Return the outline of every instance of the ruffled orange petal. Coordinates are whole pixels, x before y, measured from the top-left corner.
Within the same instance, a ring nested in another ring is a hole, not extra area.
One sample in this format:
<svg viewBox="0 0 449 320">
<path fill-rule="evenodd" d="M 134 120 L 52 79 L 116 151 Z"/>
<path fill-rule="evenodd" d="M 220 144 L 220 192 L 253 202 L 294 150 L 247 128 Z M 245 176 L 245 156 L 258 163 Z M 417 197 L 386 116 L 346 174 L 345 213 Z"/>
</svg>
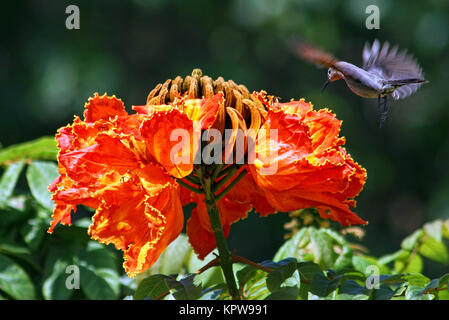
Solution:
<svg viewBox="0 0 449 320">
<path fill-rule="evenodd" d="M 143 123 L 141 127 L 141 134 L 146 143 L 148 153 L 159 163 L 165 168 L 170 175 L 178 178 L 182 178 L 192 173 L 194 160 L 199 146 L 200 133 L 194 131 L 193 123 L 186 114 L 174 108 L 167 111 L 153 112 Z"/>
<path fill-rule="evenodd" d="M 244 204 L 250 204 L 255 210 L 259 215 L 264 216 L 276 213 L 277 210 L 269 203 L 264 194 L 262 190 L 258 187 L 253 178 L 251 174 L 248 173 L 231 189 L 227 195 L 228 198 L 237 203 Z M 247 170 L 245 166 L 244 170 Z"/>
<path fill-rule="evenodd" d="M 279 211 L 290 211 L 303 208 L 316 207 L 322 216 L 339 222 L 344 225 L 355 224 L 362 224 L 366 222 L 353 213 L 349 208 L 356 205 L 353 199 L 361 190 L 366 180 L 366 171 L 356 163 L 352 159 L 341 146 L 344 142 L 344 138 L 338 137 L 341 123 L 335 116 L 327 110 L 314 111 L 310 105 L 301 100 L 285 104 L 275 103 L 268 111 L 267 119 L 257 137 L 256 153 L 257 157 L 255 163 L 249 166 L 252 175 L 257 184 L 264 193 L 269 203 Z M 263 170 L 271 167 L 276 169 L 270 174 L 264 174 Z M 272 129 L 277 130 L 277 137 L 265 133 Z"/>
<path fill-rule="evenodd" d="M 72 209 L 75 213 L 76 211 L 76 205 L 75 205 L 56 204 L 54 210 L 50 227 L 48 230 L 49 233 L 53 233 L 55 226 L 60 223 L 64 225 L 71 225 L 71 215 Z"/>
<path fill-rule="evenodd" d="M 126 111 L 123 103 L 121 99 L 119 99 L 114 96 L 110 97 L 105 94 L 101 96 L 97 95 L 99 94 L 95 92 L 94 97 L 89 98 L 89 99 L 85 106 L 86 110 L 84 112 L 85 121 L 90 123 L 101 119 L 104 120 L 111 120 L 117 116 L 125 116 L 129 114 Z"/>
<path fill-rule="evenodd" d="M 97 121 L 89 124 L 83 121 L 78 117 L 76 116 L 74 120 L 73 124 L 67 126 L 59 129 L 56 138 L 60 152 L 58 153 L 63 154 L 72 151 L 88 147 L 96 143 L 95 139 L 98 134 L 102 132 L 108 132 L 113 129 L 114 125 L 110 122 L 102 120 Z"/>
<path fill-rule="evenodd" d="M 161 174 L 152 181 L 152 176 L 143 174 L 146 178 L 145 184 L 147 188 L 142 188 L 137 176 L 119 185 L 106 188 L 101 196 L 102 202 L 93 218 L 93 223 L 88 230 L 93 239 L 106 243 L 113 243 L 119 249 L 124 251 L 124 269 L 131 278 L 142 272 L 153 265 L 164 250 L 180 233 L 183 227 L 183 214 L 179 196 L 178 186 L 170 182 L 170 178 L 166 175 L 166 184 L 160 185 Z M 147 193 L 146 189 L 157 190 L 154 194 Z M 156 168 L 152 167 L 153 173 Z"/>
<path fill-rule="evenodd" d="M 115 171 L 120 174 L 123 174 L 130 170 L 139 168 L 140 166 L 135 154 L 120 140 L 106 135 L 100 135 L 95 138 L 96 143 L 88 147 L 59 155 L 59 163 L 66 169 L 67 175 L 79 184 L 83 185 L 92 186 L 99 182 L 107 172 Z"/>
<path fill-rule="evenodd" d="M 293 189 L 288 191 L 278 192 L 274 191 L 266 192 L 266 195 L 269 202 L 280 211 L 287 212 L 303 208 L 317 208 L 321 217 L 326 219 L 330 219 L 338 222 L 344 226 L 365 224 L 368 223 L 351 211 L 352 203 L 347 203 L 338 199 L 334 194 L 322 192 L 311 192 L 299 191 Z"/>
<path fill-rule="evenodd" d="M 191 217 L 187 221 L 186 228 L 189 242 L 197 255 L 199 259 L 203 259 L 211 252 L 216 248 L 216 242 L 209 223 L 207 213 L 207 209 L 203 202 L 197 202 L 197 207 L 193 209 Z"/>
</svg>

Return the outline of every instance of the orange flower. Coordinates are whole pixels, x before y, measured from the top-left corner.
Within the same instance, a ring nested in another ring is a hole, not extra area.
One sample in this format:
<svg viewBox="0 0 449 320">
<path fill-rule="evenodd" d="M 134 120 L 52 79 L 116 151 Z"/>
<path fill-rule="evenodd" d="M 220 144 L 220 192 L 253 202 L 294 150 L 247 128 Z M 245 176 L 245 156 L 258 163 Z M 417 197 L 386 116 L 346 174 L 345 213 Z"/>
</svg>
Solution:
<svg viewBox="0 0 449 320">
<path fill-rule="evenodd" d="M 88 232 L 92 238 L 107 244 L 111 243 L 124 252 L 124 269 L 132 277 L 152 266 L 164 250 L 182 231 L 184 219 L 182 207 L 192 201 L 197 205 L 187 223 L 187 234 L 192 247 L 201 259 L 213 250 L 216 246 L 202 188 L 190 181 L 200 178 L 192 175 L 199 165 L 194 161 L 201 152 L 201 132 L 216 127 L 222 134 L 225 127 L 232 127 L 231 139 L 236 139 L 238 129 L 252 129 L 258 134 L 249 133 L 245 142 L 246 162 L 237 169 L 238 182 L 219 174 L 212 183 L 218 190 L 214 190 L 224 233 L 227 237 L 232 224 L 245 217 L 253 208 L 263 216 L 280 211 L 289 211 L 303 208 L 316 207 L 322 217 L 332 219 L 344 225 L 366 223 L 349 209 L 355 205 L 354 198 L 362 189 L 366 179 L 366 171 L 351 159 L 343 147 L 345 139 L 339 136 L 341 122 L 328 110 L 313 111 L 312 105 L 301 100 L 283 104 L 275 102 L 263 92 L 253 93 L 250 110 L 245 113 L 242 101 L 237 99 L 238 108 L 233 109 L 229 100 L 225 102 L 224 94 L 220 91 L 202 99 L 191 99 L 177 95 L 169 104 L 134 106 L 136 113 L 128 115 L 120 98 L 95 95 L 85 105 L 84 120 L 76 117 L 71 125 L 61 128 L 56 136 L 59 148 L 58 165 L 60 176 L 49 186 L 55 205 L 50 234 L 58 223 L 71 225 L 71 213 L 79 204 L 97 209 Z M 248 163 L 249 155 L 253 150 L 256 156 L 255 163 Z M 225 142 L 224 150 L 231 150 L 236 142 Z M 264 169 L 274 166 L 277 170 L 266 175 Z M 247 141 L 256 137 L 255 151 Z M 209 176 L 215 167 L 210 165 L 205 169 Z M 267 134 L 270 130 L 276 130 L 277 135 Z M 234 168 L 233 163 L 223 170 Z"/>
<path fill-rule="evenodd" d="M 56 205 L 54 211 L 53 220 L 49 229 L 50 234 L 58 223 L 71 225 L 71 210 L 76 211 L 76 206 L 81 204 L 97 209 L 88 232 L 92 238 L 105 243 L 112 243 L 119 249 L 124 251 L 124 267 L 129 276 L 134 276 L 150 267 L 164 250 L 182 231 L 184 221 L 180 194 L 181 188 L 172 176 L 182 177 L 191 173 L 193 164 L 175 166 L 167 159 L 165 151 L 172 147 L 167 135 L 173 128 L 183 128 L 193 133 L 195 124 L 204 129 L 210 127 L 214 120 L 214 116 L 223 100 L 222 94 L 218 94 L 209 99 L 180 100 L 178 104 L 165 106 L 149 112 L 143 112 L 130 115 L 126 112 L 122 101 L 115 97 L 101 96 L 95 94 L 85 106 L 84 121 L 77 117 L 71 125 L 60 129 L 56 137 L 60 151 L 58 157 L 59 176 L 49 187 Z M 196 144 L 192 140 L 191 147 Z"/>
<path fill-rule="evenodd" d="M 268 114 L 257 138 L 255 163 L 249 165 L 252 175 L 258 186 L 264 193 L 269 203 L 278 211 L 290 211 L 305 208 L 316 207 L 323 218 L 335 220 L 345 226 L 367 223 L 349 209 L 355 206 L 354 198 L 361 191 L 366 180 L 366 170 L 356 163 L 342 146 L 345 142 L 344 138 L 339 136 L 341 122 L 327 109 L 315 111 L 310 103 L 306 103 L 303 99 L 286 103 L 278 103 L 265 98 L 264 94 L 259 94 L 260 99 L 267 105 Z M 275 174 L 263 174 L 263 170 L 273 165 L 277 168 Z M 277 134 L 276 140 L 270 136 L 269 130 L 276 130 Z"/>
<path fill-rule="evenodd" d="M 224 233 L 228 236 L 231 224 L 247 217 L 247 214 L 253 207 L 262 217 L 279 211 L 286 212 L 306 208 L 316 208 L 323 218 L 335 220 L 344 226 L 368 223 L 350 210 L 357 203 L 353 199 L 361 191 L 366 180 L 366 170 L 353 161 L 342 146 L 345 142 L 344 138 L 339 136 L 341 122 L 327 109 L 315 111 L 310 103 L 306 103 L 303 99 L 286 103 L 278 103 L 266 97 L 265 92 L 255 93 L 267 107 L 268 111 L 266 118 L 258 133 L 255 144 L 255 163 L 243 166 L 239 172 L 245 170 L 249 172 L 233 189 L 217 202 Z M 187 232 L 190 243 L 201 259 L 211 252 L 216 246 L 203 196 L 190 193 L 190 201 L 184 200 L 184 204 L 191 202 L 198 203 L 187 223 Z M 264 169 L 273 166 L 275 171 L 264 175 Z M 278 134 L 272 138 L 269 133 L 270 128 Z"/>
</svg>

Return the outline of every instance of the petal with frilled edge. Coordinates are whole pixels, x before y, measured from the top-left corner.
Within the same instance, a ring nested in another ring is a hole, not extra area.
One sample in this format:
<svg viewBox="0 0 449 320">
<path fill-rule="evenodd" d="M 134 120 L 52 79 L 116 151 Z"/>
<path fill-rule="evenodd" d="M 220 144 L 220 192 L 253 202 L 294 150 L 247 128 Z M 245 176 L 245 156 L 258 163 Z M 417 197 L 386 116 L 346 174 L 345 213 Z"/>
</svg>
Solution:
<svg viewBox="0 0 449 320">
<path fill-rule="evenodd" d="M 64 225 L 71 225 L 71 215 L 72 209 L 75 213 L 76 211 L 76 205 L 75 205 L 56 204 L 54 210 L 52 217 L 52 221 L 48 230 L 49 233 L 53 233 L 53 231 L 56 225 L 60 223 Z"/>
<path fill-rule="evenodd" d="M 102 202 L 93 218 L 93 223 L 88 230 L 93 239 L 107 244 L 112 243 L 119 249 L 124 251 L 124 269 L 131 278 L 144 271 L 153 265 L 160 255 L 171 242 L 176 239 L 182 230 L 184 221 L 182 207 L 179 198 L 179 190 L 176 184 L 159 185 L 159 181 L 155 181 L 158 186 L 153 187 L 158 190 L 155 194 L 149 194 L 145 191 L 151 188 L 151 177 L 147 175 L 146 188 L 141 188 L 140 184 L 136 182 L 139 178 L 129 180 L 120 185 L 106 189 L 102 194 Z"/>
<path fill-rule="evenodd" d="M 101 96 L 97 95 L 99 94 L 95 92 L 94 97 L 89 98 L 88 102 L 85 105 L 84 117 L 86 122 L 94 122 L 101 119 L 106 120 L 110 120 L 118 116 L 127 116 L 128 114 L 125 109 L 124 105 L 121 99 L 119 99 L 114 96 L 110 97 L 105 94 Z"/>
<path fill-rule="evenodd" d="M 66 170 L 68 176 L 74 180 L 78 184 L 91 186 L 96 184 L 106 173 L 114 171 L 120 174 L 126 173 L 127 171 L 140 168 L 138 160 L 135 153 L 126 146 L 120 139 L 111 137 L 106 135 L 100 135 L 95 138 L 96 143 L 86 148 L 68 152 L 59 156 L 59 162 Z"/>
<path fill-rule="evenodd" d="M 259 132 L 256 145 L 256 160 L 249 166 L 252 176 L 270 204 L 278 211 L 290 211 L 305 208 L 316 207 L 322 216 L 339 222 L 344 225 L 367 223 L 351 211 L 350 207 L 355 205 L 353 198 L 361 191 L 366 179 L 366 171 L 356 163 L 352 159 L 341 146 L 346 141 L 338 136 L 340 130 L 341 122 L 331 113 L 327 110 L 314 111 L 302 100 L 285 104 L 275 103 L 273 107 L 269 109 L 266 121 Z M 268 174 L 263 173 L 267 168 L 275 168 Z M 277 135 L 269 135 L 270 130 L 276 130 Z"/>
<path fill-rule="evenodd" d="M 274 207 L 280 211 L 286 212 L 306 208 L 317 208 L 322 218 L 334 220 L 345 226 L 364 224 L 368 223 L 351 211 L 349 204 L 354 205 L 353 201 L 348 204 L 340 200 L 334 195 L 329 193 L 316 191 L 316 192 L 297 191 L 293 189 L 288 191 L 276 192 L 274 191 L 266 192 L 267 199 Z"/>
<path fill-rule="evenodd" d="M 187 116 L 187 115 L 176 109 L 172 109 L 167 111 L 152 113 L 147 120 L 144 121 L 141 127 L 141 134 L 146 143 L 148 153 L 173 176 L 178 178 L 182 178 L 190 174 L 193 169 L 193 163 L 199 146 L 200 136 L 200 132 L 194 131 L 193 122 Z"/>
</svg>

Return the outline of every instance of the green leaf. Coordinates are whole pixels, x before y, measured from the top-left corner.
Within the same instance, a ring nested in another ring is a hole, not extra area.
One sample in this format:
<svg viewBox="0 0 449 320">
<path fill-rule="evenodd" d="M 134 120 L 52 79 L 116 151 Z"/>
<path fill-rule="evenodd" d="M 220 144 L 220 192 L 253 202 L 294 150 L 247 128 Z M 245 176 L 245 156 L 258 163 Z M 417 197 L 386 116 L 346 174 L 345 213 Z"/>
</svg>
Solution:
<svg viewBox="0 0 449 320">
<path fill-rule="evenodd" d="M 442 227 L 442 236 L 447 239 L 449 239 L 449 219 L 448 219 L 444 221 L 443 220 Z"/>
<path fill-rule="evenodd" d="M 46 233 L 48 226 L 46 219 L 38 213 L 37 217 L 27 220 L 20 230 L 22 235 L 25 242 L 31 250 L 36 250 L 39 246 Z"/>
<path fill-rule="evenodd" d="M 401 248 L 408 251 L 412 251 L 424 234 L 424 231 L 421 229 L 419 229 L 417 230 L 409 236 L 404 239 L 401 244 Z"/>
<path fill-rule="evenodd" d="M 345 280 L 341 285 L 339 288 L 339 294 L 346 294 L 350 295 L 365 294 L 367 291 L 367 289 L 356 282 L 357 281 L 351 280 Z"/>
<path fill-rule="evenodd" d="M 320 297 L 327 297 L 331 292 L 335 290 L 337 286 L 337 282 L 329 280 L 325 275 L 321 273 L 317 273 L 313 279 L 312 280 L 310 286 L 310 292 Z"/>
<path fill-rule="evenodd" d="M 272 261 L 279 261 L 289 257 L 300 258 L 298 253 L 298 249 L 306 245 L 308 239 L 307 228 L 303 228 L 294 234 L 292 238 L 285 242 L 276 253 Z"/>
<path fill-rule="evenodd" d="M 335 299 L 336 300 L 369 300 L 369 296 L 364 294 L 350 295 L 352 294 L 338 294 Z"/>
<path fill-rule="evenodd" d="M 298 295 L 298 288 L 294 287 L 284 287 L 272 293 L 264 299 L 267 300 L 296 300 Z"/>
<path fill-rule="evenodd" d="M 376 259 L 372 257 L 368 256 L 354 255 L 352 259 L 352 262 L 355 269 L 360 272 L 366 275 L 366 276 L 370 276 L 372 274 L 371 267 L 374 266 L 378 268 L 379 268 L 379 273 L 382 274 L 387 273 L 389 272 L 388 268 L 384 265 L 380 265 Z"/>
<path fill-rule="evenodd" d="M 435 278 L 437 279 L 432 279 L 426 286 L 424 289 L 425 291 L 429 290 L 433 290 L 439 288 L 439 278 Z"/>
<path fill-rule="evenodd" d="M 50 248 L 45 264 L 44 281 L 42 287 L 42 293 L 45 299 L 54 300 L 68 300 L 74 293 L 74 289 L 67 288 L 66 284 L 67 278 L 71 275 L 66 272 L 68 266 L 75 265 L 73 257 L 74 257 L 78 248 L 74 243 L 70 245 L 62 246 L 54 246 Z"/>
<path fill-rule="evenodd" d="M 259 270 L 252 266 L 245 266 L 237 272 L 237 277 L 239 284 L 239 288 L 246 299 L 251 300 L 261 300 L 267 297 L 270 293 L 266 285 L 266 272 Z M 269 261 L 260 263 L 260 264 L 273 268 L 273 262 Z"/>
<path fill-rule="evenodd" d="M 345 269 L 351 267 L 352 263 L 353 252 L 350 246 L 345 244 L 342 248 L 342 252 L 335 261 L 333 268 L 337 272 Z"/>
<path fill-rule="evenodd" d="M 189 243 L 186 235 L 180 234 L 164 251 L 160 256 L 156 262 L 149 270 L 151 274 L 177 274 L 181 272 L 183 267 L 187 262 L 193 252 Z"/>
<path fill-rule="evenodd" d="M 310 226 L 309 232 L 311 239 L 312 246 L 316 262 L 323 268 L 327 269 L 332 267 L 334 263 L 335 259 L 335 253 L 333 249 L 333 241 L 331 237 L 327 234 L 325 232 L 321 232 Z"/>
<path fill-rule="evenodd" d="M 0 181 L 0 203 L 5 201 L 11 196 L 16 185 L 25 163 L 24 159 L 20 161 L 15 163 L 10 164 L 6 169 L 3 174 Z"/>
<path fill-rule="evenodd" d="M 434 299 L 434 295 L 432 294 L 424 294 L 424 290 L 422 287 L 416 286 L 408 286 L 405 297 L 406 297 L 406 300 L 432 300 Z"/>
<path fill-rule="evenodd" d="M 344 246 L 348 244 L 347 240 L 340 234 L 334 230 L 326 228 L 324 228 L 319 230 L 320 232 L 325 233 L 331 237 L 337 243 L 342 246 Z"/>
<path fill-rule="evenodd" d="M 441 242 L 442 240 L 443 222 L 440 220 L 435 220 L 435 221 L 424 224 L 423 228 L 426 234 L 431 237 L 438 242 Z"/>
<path fill-rule="evenodd" d="M 4 148 L 0 152 L 0 165 L 3 165 L 23 159 L 40 160 L 56 160 L 58 152 L 56 141 L 54 137 L 42 137 L 35 140 L 14 145 Z"/>
<path fill-rule="evenodd" d="M 216 258 L 215 254 L 217 254 L 217 250 L 215 250 L 205 257 L 204 260 L 199 260 L 195 253 L 189 245 L 190 252 L 188 253 L 186 265 L 187 267 L 187 272 L 192 273 L 197 271 L 211 261 Z M 198 275 L 202 282 L 203 287 L 207 288 L 220 283 L 224 282 L 223 274 L 220 267 L 219 266 L 215 267 L 212 267 Z"/>
<path fill-rule="evenodd" d="M 378 259 L 378 263 L 381 265 L 386 265 L 394 261 L 399 258 L 403 257 L 405 255 L 403 254 L 408 254 L 408 251 L 403 250 L 399 250 L 391 254 L 385 255 L 381 257 Z"/>
<path fill-rule="evenodd" d="M 400 259 L 395 260 L 394 267 L 396 272 L 403 273 L 421 273 L 421 272 L 423 268 L 423 262 L 421 256 L 418 254 L 412 254 L 408 253 L 408 254 L 404 256 Z"/>
<path fill-rule="evenodd" d="M 112 300 L 118 298 L 120 286 L 120 277 L 117 270 L 117 262 L 116 257 L 108 248 L 103 245 L 93 241 L 89 241 L 87 248 L 82 248 L 78 253 L 78 262 L 80 270 L 80 279 L 81 289 L 88 298 L 94 300 Z"/>
<path fill-rule="evenodd" d="M 152 275 L 142 280 L 138 285 L 134 295 L 134 300 L 142 300 L 146 298 L 155 299 L 161 296 L 169 291 L 169 288 L 165 280 L 171 278 L 168 276 L 160 274 L 155 274 L 157 275 Z"/>
<path fill-rule="evenodd" d="M 51 195 L 47 188 L 59 175 L 57 165 L 52 162 L 34 161 L 28 166 L 26 174 L 27 180 L 32 194 L 35 199 L 43 206 L 53 212 L 54 203 L 51 199 Z"/>
<path fill-rule="evenodd" d="M 305 262 L 299 262 L 298 265 L 298 270 L 300 274 L 300 276 L 304 278 L 307 281 L 311 281 L 315 276 L 318 273 L 323 274 L 322 270 L 317 264 L 312 262 L 307 261 Z"/>
<path fill-rule="evenodd" d="M 5 233 L 10 233 L 16 230 L 17 226 L 21 224 L 29 218 L 32 213 L 30 209 L 31 197 L 22 195 L 11 197 L 4 202 L 0 204 L 0 234 L 3 228 Z M 2 234 L 2 238 L 4 237 Z"/>
<path fill-rule="evenodd" d="M 106 269 L 97 269 L 93 266 L 89 265 L 79 265 L 80 275 L 80 282 L 81 288 L 83 292 L 89 299 L 94 300 L 114 300 L 118 298 L 119 290 L 120 278 L 117 273 L 112 270 Z"/>
<path fill-rule="evenodd" d="M 385 277 L 385 278 L 380 280 L 380 282 L 388 284 L 401 283 L 406 283 L 409 285 L 422 287 L 422 288 L 426 286 L 426 285 L 430 280 L 430 279 L 423 275 L 419 273 L 414 273 L 412 274 L 398 274 L 390 276 Z"/>
<path fill-rule="evenodd" d="M 419 253 L 425 257 L 437 262 L 444 264 L 448 264 L 449 260 L 449 255 L 444 243 L 440 242 L 436 240 L 432 237 L 426 237 L 419 248 Z"/>
<path fill-rule="evenodd" d="M 32 255 L 28 248 L 17 244 L 12 242 L 5 242 L 7 241 L 0 243 L 0 253 L 19 258 L 20 259 L 27 262 L 37 270 L 40 270 L 39 266 L 34 262 Z"/>
<path fill-rule="evenodd" d="M 201 282 L 199 278 L 196 278 L 196 274 L 190 274 L 178 281 L 171 279 L 166 279 L 166 282 L 172 294 L 176 300 L 196 300 L 201 296 L 202 288 Z"/>
<path fill-rule="evenodd" d="M 449 273 L 445 274 L 439 278 L 439 285 L 441 286 L 445 285 L 449 285 Z"/>
<path fill-rule="evenodd" d="M 379 288 L 377 289 L 372 289 L 372 293 L 371 296 L 373 300 L 389 300 L 393 297 L 394 293 L 394 292 L 388 285 L 384 284 L 380 284 Z"/>
<path fill-rule="evenodd" d="M 35 291 L 34 286 L 27 273 L 23 270 L 21 266 L 17 264 L 11 259 L 3 255 L 0 255 L 0 289 L 10 296 L 15 299 L 24 300 L 35 299 Z"/>
<path fill-rule="evenodd" d="M 443 290 L 438 292 L 438 299 L 441 300 L 449 300 L 449 290 Z"/>
<path fill-rule="evenodd" d="M 242 287 L 255 275 L 258 270 L 252 266 L 250 266 L 248 265 L 237 271 L 236 275 L 238 282 L 239 286 Z"/>
<path fill-rule="evenodd" d="M 297 261 L 293 258 L 289 258 L 279 262 L 280 266 L 268 274 L 266 279 L 267 287 L 272 293 L 276 291 L 281 290 L 281 287 L 289 286 L 292 287 L 296 287 L 296 291 L 298 289 L 297 285 L 299 281 L 299 276 L 297 280 L 296 284 L 294 280 L 293 274 L 297 269 Z M 285 283 L 291 277 L 293 278 L 289 283 Z M 297 291 L 296 294 L 297 297 Z"/>
</svg>

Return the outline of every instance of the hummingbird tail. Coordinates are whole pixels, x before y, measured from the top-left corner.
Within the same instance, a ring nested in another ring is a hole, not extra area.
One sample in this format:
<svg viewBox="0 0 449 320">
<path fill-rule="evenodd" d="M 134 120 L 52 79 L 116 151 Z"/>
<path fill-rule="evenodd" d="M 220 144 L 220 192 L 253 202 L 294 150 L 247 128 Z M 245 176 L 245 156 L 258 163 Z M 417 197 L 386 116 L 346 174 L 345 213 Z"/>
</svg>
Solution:
<svg viewBox="0 0 449 320">
<path fill-rule="evenodd" d="M 400 86 L 410 84 L 414 84 L 427 83 L 428 81 L 424 79 L 414 78 L 409 78 L 407 79 L 389 80 L 388 80 L 384 83 L 389 84 L 395 86 Z"/>
</svg>

